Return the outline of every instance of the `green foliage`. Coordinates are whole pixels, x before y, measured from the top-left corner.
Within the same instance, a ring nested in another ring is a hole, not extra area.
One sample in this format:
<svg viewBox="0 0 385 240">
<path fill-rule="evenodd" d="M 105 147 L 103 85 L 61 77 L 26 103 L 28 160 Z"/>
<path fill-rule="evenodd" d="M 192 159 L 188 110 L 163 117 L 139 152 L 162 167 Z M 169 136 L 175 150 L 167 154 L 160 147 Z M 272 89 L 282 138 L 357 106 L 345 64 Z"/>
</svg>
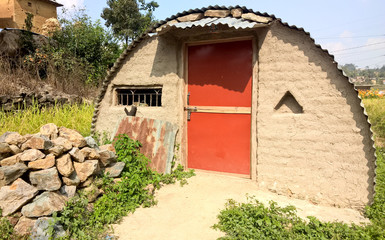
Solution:
<svg viewBox="0 0 385 240">
<path fill-rule="evenodd" d="M 103 133 L 97 132 L 95 132 L 93 136 L 99 146 L 103 145 L 110 144 L 112 143 L 110 134 L 106 131 L 103 131 Z"/>
<path fill-rule="evenodd" d="M 166 174 L 161 176 L 160 182 L 164 183 L 165 184 L 173 184 L 177 181 L 179 181 L 181 186 L 183 186 L 188 183 L 186 179 L 196 175 L 193 169 L 191 169 L 187 172 L 184 171 L 184 167 L 182 165 L 178 165 L 176 169 L 171 172 L 171 174 Z"/>
<path fill-rule="evenodd" d="M 13 232 L 13 227 L 9 221 L 5 217 L 1 217 L 2 215 L 2 210 L 0 207 L 0 240 L 6 240 L 11 239 Z"/>
<path fill-rule="evenodd" d="M 376 137 L 385 138 L 385 98 L 379 99 L 375 99 L 371 98 L 373 99 L 363 99 L 363 102 L 365 106 L 367 112 L 373 129 L 376 136 Z"/>
<path fill-rule="evenodd" d="M 233 200 L 228 201 L 224 210 L 218 215 L 219 223 L 215 224 L 212 228 L 225 232 L 226 236 L 220 239 L 226 240 L 235 239 L 304 239 L 355 239 L 359 240 L 364 239 L 385 239 L 385 149 L 378 149 L 377 154 L 378 158 L 377 163 L 377 176 L 376 193 L 373 204 L 366 209 L 366 214 L 372 223 L 360 226 L 353 224 L 350 225 L 339 222 L 322 222 L 314 217 L 308 217 L 308 221 L 304 221 L 296 215 L 296 211 L 293 206 L 283 207 L 279 207 L 272 201 L 268 207 L 266 207 L 252 197 L 245 203 L 238 203 Z"/>
<path fill-rule="evenodd" d="M 143 0 L 107 0 L 108 8 L 104 8 L 101 17 L 106 20 L 106 26 L 111 27 L 116 37 L 120 37 L 125 40 L 126 45 L 128 44 L 129 40 L 133 40 L 137 37 L 141 35 L 154 21 L 152 13 L 159 5 L 154 1 L 147 3 Z"/>
<path fill-rule="evenodd" d="M 376 188 L 376 195 L 375 195 L 373 204 L 369 207 L 367 207 L 366 212 L 367 217 L 371 219 L 371 221 L 378 225 L 382 227 L 383 231 L 385 231 L 385 221 L 384 223 L 385 215 L 385 148 L 378 148 L 376 152 L 377 156 L 376 183 L 375 190 Z"/>
<path fill-rule="evenodd" d="M 140 151 L 141 144 L 137 141 L 132 140 L 126 135 L 119 135 L 114 141 L 114 145 L 116 152 L 118 161 L 125 163 L 125 167 L 121 175 L 121 180 L 115 183 L 110 177 L 103 175 L 98 182 L 104 193 L 93 205 L 92 209 L 87 200 L 87 196 L 81 195 L 70 200 L 62 212 L 54 216 L 56 222 L 62 224 L 67 232 L 67 237 L 64 239 L 100 239 L 104 237 L 105 233 L 108 229 L 108 225 L 119 220 L 129 212 L 133 212 L 137 207 L 142 206 L 146 207 L 154 205 L 156 202 L 153 195 L 149 190 L 147 186 L 152 185 L 156 188 L 160 187 L 163 176 L 149 168 L 149 159 L 144 156 Z M 179 167 L 173 177 L 181 180 L 185 180 L 184 178 L 192 176 L 192 174 L 186 174 L 182 173 L 183 168 Z"/>
<path fill-rule="evenodd" d="M 112 66 L 115 61 L 119 56 L 122 50 L 116 40 L 109 31 L 102 27 L 100 21 L 92 22 L 90 17 L 84 13 L 84 10 L 80 10 L 72 16 L 68 17 L 68 19 L 60 19 L 62 29 L 58 30 L 53 33 L 51 43 L 45 51 L 48 54 L 55 64 L 56 68 L 62 68 L 69 72 L 76 66 L 82 66 L 84 71 L 83 76 L 84 82 L 98 85 L 101 79 L 103 79 L 106 73 L 108 68 Z"/>
<path fill-rule="evenodd" d="M 29 133 L 34 133 L 39 132 L 41 126 L 47 123 L 53 123 L 58 126 L 62 126 L 76 130 L 84 136 L 89 136 L 91 128 L 91 121 L 94 108 L 93 104 L 71 104 L 59 105 L 52 107 L 46 107 L 40 108 L 35 102 L 32 106 L 23 110 L 8 112 L 0 110 L 0 136 L 7 131 L 13 131 L 18 132 L 23 135 Z"/>
<path fill-rule="evenodd" d="M 26 16 L 25 23 L 24 27 L 26 31 L 22 31 L 20 37 L 19 42 L 20 40 L 20 45 L 23 50 L 23 55 L 25 54 L 32 53 L 36 50 L 35 49 L 33 38 L 33 33 L 31 32 L 32 30 L 33 24 L 32 24 L 34 16 L 32 13 L 26 13 Z"/>
</svg>

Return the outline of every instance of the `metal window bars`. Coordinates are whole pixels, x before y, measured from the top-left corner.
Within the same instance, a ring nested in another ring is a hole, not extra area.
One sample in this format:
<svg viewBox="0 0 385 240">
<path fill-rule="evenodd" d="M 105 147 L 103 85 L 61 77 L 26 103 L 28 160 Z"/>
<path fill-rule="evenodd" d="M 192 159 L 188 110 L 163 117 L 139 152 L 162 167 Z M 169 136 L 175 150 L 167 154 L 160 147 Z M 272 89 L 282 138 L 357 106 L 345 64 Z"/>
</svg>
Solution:
<svg viewBox="0 0 385 240">
<path fill-rule="evenodd" d="M 162 100 L 161 102 L 162 94 L 162 88 L 149 88 L 145 89 L 117 89 L 117 100 L 118 105 L 122 105 L 131 106 L 129 105 L 148 107 L 158 107 L 162 106 Z"/>
</svg>

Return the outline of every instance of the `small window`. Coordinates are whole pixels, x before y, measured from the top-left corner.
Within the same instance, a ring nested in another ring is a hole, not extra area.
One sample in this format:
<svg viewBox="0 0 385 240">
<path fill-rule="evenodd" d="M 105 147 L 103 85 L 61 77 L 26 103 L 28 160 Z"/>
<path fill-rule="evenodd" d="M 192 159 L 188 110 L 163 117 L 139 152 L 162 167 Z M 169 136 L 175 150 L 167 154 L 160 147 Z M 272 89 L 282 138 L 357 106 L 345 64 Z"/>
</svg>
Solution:
<svg viewBox="0 0 385 240">
<path fill-rule="evenodd" d="M 32 5 L 32 3 L 30 2 L 28 2 L 28 6 L 31 7 Z"/>
<path fill-rule="evenodd" d="M 155 88 L 138 88 L 122 89 L 118 89 L 116 90 L 117 94 L 117 104 L 120 105 L 128 106 L 132 105 L 146 107 L 161 107 L 162 105 L 162 89 L 161 87 L 157 87 Z"/>
</svg>

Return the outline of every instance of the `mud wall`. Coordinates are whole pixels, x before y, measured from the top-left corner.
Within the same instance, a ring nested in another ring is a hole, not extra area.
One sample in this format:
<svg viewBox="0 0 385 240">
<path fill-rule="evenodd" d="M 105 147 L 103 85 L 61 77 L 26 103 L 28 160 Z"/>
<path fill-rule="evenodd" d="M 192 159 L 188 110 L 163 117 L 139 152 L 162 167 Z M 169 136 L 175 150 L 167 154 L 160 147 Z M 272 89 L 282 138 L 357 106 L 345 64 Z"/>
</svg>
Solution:
<svg viewBox="0 0 385 240">
<path fill-rule="evenodd" d="M 116 89 L 129 86 L 131 87 L 162 86 L 162 106 L 158 107 L 138 106 L 136 116 L 167 121 L 179 125 L 183 118 L 181 109 L 182 103 L 182 82 L 177 73 L 178 64 L 177 63 L 177 46 L 176 42 L 173 38 L 163 37 L 158 37 L 145 40 L 136 48 L 129 55 L 118 72 L 109 85 L 103 99 L 100 104 L 98 118 L 95 128 L 97 132 L 104 133 L 102 132 L 114 133 L 120 121 L 126 114 L 124 111 L 125 106 L 130 111 L 130 106 L 117 105 L 117 100 Z"/>
<path fill-rule="evenodd" d="M 33 22 L 33 26 L 32 31 L 37 33 L 41 33 L 42 27 L 46 20 L 50 18 L 57 18 L 56 6 L 50 3 L 44 1 L 34 0 L 14 0 L 14 17 L 13 22 L 14 20 L 14 26 L 7 26 L 9 27 L 22 29 L 25 24 L 26 13 L 28 12 L 34 14 Z M 29 7 L 29 3 L 31 3 Z"/>
<path fill-rule="evenodd" d="M 356 92 L 353 87 L 337 68 L 330 56 L 315 46 L 309 37 L 302 31 L 287 28 L 280 23 L 275 23 L 261 38 L 259 49 L 259 90 L 257 118 L 257 139 L 258 143 L 257 152 L 257 173 L 259 186 L 286 195 L 292 195 L 298 198 L 307 199 L 313 202 L 344 207 L 362 208 L 372 200 L 374 183 L 374 167 L 375 160 L 370 131 Z"/>
</svg>

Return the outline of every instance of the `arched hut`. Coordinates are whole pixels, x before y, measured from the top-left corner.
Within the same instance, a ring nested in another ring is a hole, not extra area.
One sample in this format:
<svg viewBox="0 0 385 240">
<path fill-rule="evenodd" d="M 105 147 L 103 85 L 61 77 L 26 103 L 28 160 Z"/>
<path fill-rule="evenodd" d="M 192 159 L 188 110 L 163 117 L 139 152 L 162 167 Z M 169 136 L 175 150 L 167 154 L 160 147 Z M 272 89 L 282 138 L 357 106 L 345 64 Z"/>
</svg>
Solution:
<svg viewBox="0 0 385 240">
<path fill-rule="evenodd" d="M 177 131 L 175 142 L 180 146 L 179 159 L 185 167 L 249 177 L 261 188 L 323 204 L 343 207 L 360 208 L 371 202 L 374 194 L 375 158 L 370 125 L 354 86 L 338 67 L 332 55 L 315 43 L 308 33 L 301 28 L 291 26 L 272 15 L 253 11 L 244 7 L 211 7 L 191 10 L 173 16 L 158 24 L 132 43 L 119 58 L 105 80 L 97 102 L 92 127 L 94 131 L 114 134 L 125 113 L 124 108 L 131 105 L 137 105 L 137 117 L 127 117 L 125 121 L 131 134 L 150 143 L 157 137 L 165 141 L 175 138 L 170 132 Z M 154 152 L 150 157 L 157 168 L 167 172 L 170 168 L 170 161 L 160 160 Z M 164 153 L 167 149 L 160 150 L 159 144 L 146 144 L 151 148 Z"/>
</svg>

